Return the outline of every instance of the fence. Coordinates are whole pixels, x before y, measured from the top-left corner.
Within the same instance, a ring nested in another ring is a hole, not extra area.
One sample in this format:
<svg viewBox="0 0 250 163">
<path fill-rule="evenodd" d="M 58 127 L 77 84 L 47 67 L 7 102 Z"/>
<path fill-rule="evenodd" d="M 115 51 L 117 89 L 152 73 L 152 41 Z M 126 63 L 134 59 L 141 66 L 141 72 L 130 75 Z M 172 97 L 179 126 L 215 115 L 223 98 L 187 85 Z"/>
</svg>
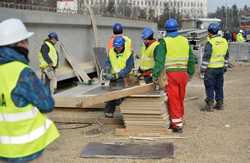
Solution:
<svg viewBox="0 0 250 163">
<path fill-rule="evenodd" d="M 247 62 L 250 61 L 250 43 L 246 42 L 240 43 L 234 42 L 229 44 L 229 48 L 230 60 L 237 61 L 243 61 Z"/>
</svg>

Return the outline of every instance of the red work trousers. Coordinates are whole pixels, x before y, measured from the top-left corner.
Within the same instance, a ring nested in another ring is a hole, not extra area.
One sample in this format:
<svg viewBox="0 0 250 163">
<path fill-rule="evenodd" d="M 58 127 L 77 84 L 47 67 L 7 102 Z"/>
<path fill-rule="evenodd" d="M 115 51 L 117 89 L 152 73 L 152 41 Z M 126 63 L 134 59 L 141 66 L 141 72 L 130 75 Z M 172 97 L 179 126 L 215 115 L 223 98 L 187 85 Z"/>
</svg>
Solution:
<svg viewBox="0 0 250 163">
<path fill-rule="evenodd" d="M 177 127 L 181 128 L 183 126 L 184 106 L 184 100 L 186 91 L 186 87 L 188 80 L 188 76 L 187 72 L 167 72 L 166 75 L 167 75 L 168 83 L 165 90 L 167 95 L 168 95 L 168 111 L 170 118 L 171 127 L 173 128 L 177 128 Z"/>
</svg>

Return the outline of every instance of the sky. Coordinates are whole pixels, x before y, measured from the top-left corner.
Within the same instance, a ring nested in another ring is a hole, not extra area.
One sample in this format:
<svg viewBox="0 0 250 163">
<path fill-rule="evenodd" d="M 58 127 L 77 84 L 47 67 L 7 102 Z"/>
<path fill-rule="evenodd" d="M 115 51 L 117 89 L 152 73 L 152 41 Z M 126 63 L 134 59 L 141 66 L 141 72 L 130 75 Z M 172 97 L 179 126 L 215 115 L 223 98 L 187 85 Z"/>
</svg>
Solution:
<svg viewBox="0 0 250 163">
<path fill-rule="evenodd" d="M 215 11 L 218 6 L 223 6 L 221 5 L 228 6 L 233 6 L 231 5 L 235 4 L 240 7 L 243 7 L 246 3 L 246 5 L 250 6 L 250 0 L 207 0 L 208 2 L 208 12 L 212 12 Z"/>
</svg>

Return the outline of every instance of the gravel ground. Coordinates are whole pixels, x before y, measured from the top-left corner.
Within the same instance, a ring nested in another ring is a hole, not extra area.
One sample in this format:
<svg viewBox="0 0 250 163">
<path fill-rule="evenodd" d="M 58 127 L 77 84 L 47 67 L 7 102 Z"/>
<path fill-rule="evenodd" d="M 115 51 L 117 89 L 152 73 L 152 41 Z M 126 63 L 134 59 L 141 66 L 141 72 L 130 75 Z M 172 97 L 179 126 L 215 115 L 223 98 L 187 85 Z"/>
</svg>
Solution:
<svg viewBox="0 0 250 163">
<path fill-rule="evenodd" d="M 125 141 L 114 136 L 114 129 L 111 127 L 104 127 L 107 133 L 94 137 L 86 137 L 85 131 L 91 129 L 92 126 L 86 128 L 68 129 L 60 130 L 61 136 L 56 142 L 48 147 L 43 156 L 41 162 L 52 163 L 169 163 L 211 163 L 246 163 L 250 162 L 250 72 L 250 66 L 238 65 L 234 67 L 233 71 L 227 72 L 225 78 L 225 108 L 223 111 L 205 112 L 201 112 L 200 109 L 204 104 L 204 90 L 202 82 L 197 76 L 188 84 L 187 96 L 190 97 L 196 96 L 200 98 L 194 100 L 186 101 L 185 106 L 185 124 L 184 133 L 180 135 L 186 137 L 183 139 L 173 139 L 161 140 L 168 142 L 173 142 L 176 150 L 174 159 L 148 160 L 116 159 L 85 159 L 79 157 L 82 149 L 88 142 L 103 142 L 107 143 L 114 142 L 121 142 Z M 94 114 L 96 113 L 81 113 L 88 117 L 88 114 Z M 101 112 L 96 112 L 97 117 L 101 115 Z M 144 141 L 137 141 L 144 143 Z"/>
</svg>

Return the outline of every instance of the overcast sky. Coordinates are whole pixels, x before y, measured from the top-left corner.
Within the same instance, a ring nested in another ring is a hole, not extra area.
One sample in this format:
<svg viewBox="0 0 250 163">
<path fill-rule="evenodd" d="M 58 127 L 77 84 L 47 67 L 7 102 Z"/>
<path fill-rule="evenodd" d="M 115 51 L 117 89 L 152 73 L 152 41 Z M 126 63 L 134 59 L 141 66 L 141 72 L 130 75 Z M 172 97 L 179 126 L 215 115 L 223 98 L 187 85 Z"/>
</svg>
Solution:
<svg viewBox="0 0 250 163">
<path fill-rule="evenodd" d="M 250 0 L 207 0 L 208 2 L 208 12 L 212 12 L 216 10 L 217 6 L 223 6 L 221 5 L 227 6 L 225 5 L 229 6 L 233 6 L 231 5 L 235 4 L 240 7 L 243 7 L 246 3 L 246 5 L 250 6 Z"/>
</svg>

